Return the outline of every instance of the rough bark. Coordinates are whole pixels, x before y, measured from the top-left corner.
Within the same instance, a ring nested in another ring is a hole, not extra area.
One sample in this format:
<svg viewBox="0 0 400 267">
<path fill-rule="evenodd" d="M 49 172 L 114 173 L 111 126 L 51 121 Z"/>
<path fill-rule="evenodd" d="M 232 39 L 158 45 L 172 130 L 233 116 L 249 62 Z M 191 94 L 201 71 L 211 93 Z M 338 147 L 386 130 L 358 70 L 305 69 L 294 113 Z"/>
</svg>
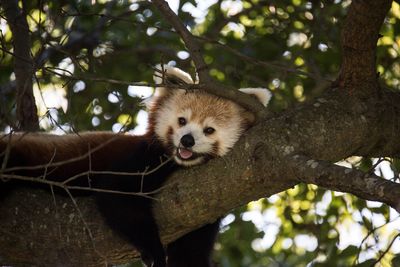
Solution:
<svg viewBox="0 0 400 267">
<path fill-rule="evenodd" d="M 120 239 L 104 224 L 97 210 L 93 198 L 77 199 L 78 209 L 70 198 L 58 195 L 54 197 L 46 191 L 19 190 L 9 197 L 0 207 L 1 212 L 0 245 L 0 265 L 13 266 L 105 266 L 106 257 L 109 262 L 119 263 L 131 261 L 136 255 L 134 249 L 128 244 Z"/>
<path fill-rule="evenodd" d="M 338 79 L 339 88 L 335 88 L 313 102 L 303 105 L 266 119 L 246 133 L 227 157 L 213 160 L 206 165 L 182 170 L 173 175 L 158 196 L 154 208 L 160 227 L 162 239 L 166 243 L 203 224 L 214 220 L 234 208 L 256 199 L 269 196 L 287 189 L 301 182 L 312 183 L 329 189 L 351 193 L 362 198 L 383 202 L 400 211 L 400 184 L 371 175 L 337 166 L 331 163 L 352 155 L 400 157 L 400 101 L 400 94 L 381 90 L 376 79 L 375 70 L 375 49 L 379 28 L 392 1 L 371 1 L 352 1 L 342 36 L 342 42 L 344 57 L 341 73 Z M 0 264 L 19 266 L 30 265 L 47 265 L 80 266 L 98 266 L 106 263 L 122 263 L 134 258 L 135 254 L 132 248 L 112 233 L 103 223 L 91 198 L 77 198 L 79 211 L 70 199 L 57 197 L 55 202 L 52 195 L 39 191 L 18 191 L 7 199 L 6 203 L 0 207 L 2 225 L 0 239 Z"/>
<path fill-rule="evenodd" d="M 391 6 L 392 1 L 366 1 L 358 0 L 352 2 L 347 15 L 352 19 L 347 19 L 344 25 L 341 38 L 342 52 L 342 62 L 340 80 L 341 87 L 353 90 L 363 90 L 362 86 L 365 84 L 374 84 L 376 89 L 377 82 L 376 75 L 376 43 L 379 38 L 379 30 L 385 17 Z"/>
</svg>

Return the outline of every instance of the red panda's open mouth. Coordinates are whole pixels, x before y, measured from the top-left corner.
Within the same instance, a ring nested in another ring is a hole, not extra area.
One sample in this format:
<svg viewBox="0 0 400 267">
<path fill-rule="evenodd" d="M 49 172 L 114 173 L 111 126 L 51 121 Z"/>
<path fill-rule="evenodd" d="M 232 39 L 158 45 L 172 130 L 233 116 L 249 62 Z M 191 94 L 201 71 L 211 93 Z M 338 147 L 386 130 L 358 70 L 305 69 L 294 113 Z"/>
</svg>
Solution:
<svg viewBox="0 0 400 267">
<path fill-rule="evenodd" d="M 176 152 L 174 153 L 175 161 L 179 164 L 185 166 L 190 166 L 199 164 L 211 158 L 211 155 L 206 154 L 202 153 L 197 153 L 190 149 L 191 148 L 186 148 L 182 146 L 180 146 L 176 148 Z"/>
<path fill-rule="evenodd" d="M 183 162 L 192 161 L 204 156 L 205 155 L 200 154 L 195 152 L 189 148 L 186 148 L 182 146 L 178 146 L 176 150 L 176 157 Z"/>
<path fill-rule="evenodd" d="M 193 151 L 192 151 L 189 149 L 183 147 L 179 147 L 178 150 L 178 154 L 180 158 L 185 160 L 189 159 L 194 155 Z"/>
</svg>

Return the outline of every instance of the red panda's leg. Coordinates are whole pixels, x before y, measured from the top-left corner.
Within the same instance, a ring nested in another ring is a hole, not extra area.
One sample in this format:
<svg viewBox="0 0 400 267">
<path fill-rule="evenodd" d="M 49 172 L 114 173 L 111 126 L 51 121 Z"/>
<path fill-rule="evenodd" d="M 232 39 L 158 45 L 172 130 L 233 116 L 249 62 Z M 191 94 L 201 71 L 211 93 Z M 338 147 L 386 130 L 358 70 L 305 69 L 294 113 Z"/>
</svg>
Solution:
<svg viewBox="0 0 400 267">
<path fill-rule="evenodd" d="M 167 267 L 212 267 L 211 257 L 215 240 L 219 229 L 219 224 L 220 220 L 218 220 L 214 223 L 208 224 L 198 229 L 187 234 L 175 241 L 171 243 L 167 246 L 167 250 L 168 262 Z"/>
<path fill-rule="evenodd" d="M 120 195 L 100 193 L 96 195 L 98 206 L 106 221 L 110 227 L 120 234 L 125 239 L 131 243 L 140 252 L 143 262 L 149 267 L 166 267 L 166 258 L 164 248 L 160 240 L 159 235 L 158 228 L 151 212 L 151 200 L 143 197 L 126 196 Z"/>
</svg>

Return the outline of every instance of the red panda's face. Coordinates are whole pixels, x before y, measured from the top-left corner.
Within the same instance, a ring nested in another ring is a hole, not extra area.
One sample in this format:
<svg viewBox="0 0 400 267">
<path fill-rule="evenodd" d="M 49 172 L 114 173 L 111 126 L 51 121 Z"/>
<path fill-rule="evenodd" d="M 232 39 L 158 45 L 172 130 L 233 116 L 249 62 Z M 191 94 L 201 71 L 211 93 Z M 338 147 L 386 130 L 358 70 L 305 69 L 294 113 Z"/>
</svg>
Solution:
<svg viewBox="0 0 400 267">
<path fill-rule="evenodd" d="M 178 164 L 185 166 L 190 166 L 199 164 L 213 157 L 225 155 L 233 146 L 237 141 L 243 132 L 252 124 L 254 117 L 251 113 L 232 101 L 212 95 L 200 90 L 192 90 L 174 89 L 163 87 L 157 87 L 156 95 L 150 103 L 150 125 L 156 136 L 165 146 L 170 154 Z M 177 84 L 188 83 L 186 84 L 194 83 L 190 75 L 176 68 L 165 66 L 156 66 L 160 70 L 155 72 L 155 80 L 156 84 L 172 83 Z M 268 90 L 259 88 L 244 89 L 243 92 L 254 95 L 265 105 L 271 96 Z"/>
<path fill-rule="evenodd" d="M 242 133 L 249 124 L 249 120 L 253 117 L 236 104 L 230 101 L 199 91 L 193 91 L 189 92 L 182 90 L 175 90 L 165 97 L 159 105 L 154 115 L 154 128 L 156 135 L 165 145 L 177 163 L 185 166 L 189 166 L 199 164 L 210 158 L 225 155 L 238 139 Z"/>
</svg>

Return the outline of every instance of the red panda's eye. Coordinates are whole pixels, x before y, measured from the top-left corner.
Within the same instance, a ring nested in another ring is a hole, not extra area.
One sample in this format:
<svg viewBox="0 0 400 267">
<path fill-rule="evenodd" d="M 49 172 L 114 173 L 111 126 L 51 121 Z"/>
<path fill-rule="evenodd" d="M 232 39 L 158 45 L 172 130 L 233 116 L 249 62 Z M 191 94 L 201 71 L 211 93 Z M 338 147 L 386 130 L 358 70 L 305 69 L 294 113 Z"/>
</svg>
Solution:
<svg viewBox="0 0 400 267">
<path fill-rule="evenodd" d="M 214 133 L 215 131 L 215 129 L 211 127 L 206 127 L 206 129 L 205 127 L 203 131 L 204 133 L 204 134 L 208 135 Z"/>
<path fill-rule="evenodd" d="M 178 124 L 181 126 L 187 125 L 185 124 L 187 123 L 185 118 L 181 117 L 179 117 L 178 120 Z"/>
</svg>

